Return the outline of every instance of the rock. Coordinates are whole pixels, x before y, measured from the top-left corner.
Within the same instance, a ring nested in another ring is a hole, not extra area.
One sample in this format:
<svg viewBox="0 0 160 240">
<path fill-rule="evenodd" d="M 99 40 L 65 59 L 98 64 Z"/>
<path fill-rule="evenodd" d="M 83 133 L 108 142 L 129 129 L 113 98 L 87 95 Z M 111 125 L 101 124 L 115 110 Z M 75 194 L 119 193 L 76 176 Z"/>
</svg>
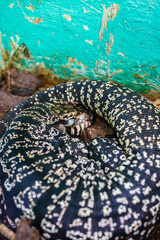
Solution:
<svg viewBox="0 0 160 240">
<path fill-rule="evenodd" d="M 5 76 L 7 84 L 7 90 L 12 93 L 16 95 L 23 96 L 28 96 L 32 95 L 41 84 L 40 80 L 36 77 L 29 73 L 25 73 L 21 71 L 19 71 L 15 69 L 11 68 L 5 72 Z"/>
<path fill-rule="evenodd" d="M 24 218 L 22 218 L 20 223 L 16 231 L 16 238 L 14 239 L 19 240 L 38 240 L 40 239 L 40 235 L 38 230 L 35 228 L 30 226 L 29 221 L 28 221 Z"/>
<path fill-rule="evenodd" d="M 20 103 L 21 101 L 25 99 L 25 97 L 19 96 L 14 95 L 4 90 L 0 90 L 0 114 L 6 113 L 7 112 L 13 107 Z"/>
<path fill-rule="evenodd" d="M 7 90 L 7 85 L 5 81 L 6 80 L 2 80 L 1 82 L 0 80 L 0 89 L 3 90 Z"/>
</svg>

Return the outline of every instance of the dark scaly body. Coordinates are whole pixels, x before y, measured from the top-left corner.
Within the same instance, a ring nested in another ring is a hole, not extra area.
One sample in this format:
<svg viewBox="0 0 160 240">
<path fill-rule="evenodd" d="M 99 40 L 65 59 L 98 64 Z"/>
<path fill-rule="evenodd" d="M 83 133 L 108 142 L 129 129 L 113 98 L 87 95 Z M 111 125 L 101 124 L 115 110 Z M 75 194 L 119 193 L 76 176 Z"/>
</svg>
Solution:
<svg viewBox="0 0 160 240">
<path fill-rule="evenodd" d="M 154 225 L 159 216 L 160 208 L 160 134 L 159 130 L 160 116 L 159 111 L 143 97 L 123 87 L 99 81 L 84 81 L 80 82 L 69 83 L 46 90 L 33 96 L 22 103 L 2 119 L 1 126 L 1 162 L 3 172 L 1 177 L 3 191 L 7 208 L 7 215 L 13 228 L 17 226 L 21 216 L 34 220 L 32 224 L 38 228 L 45 239 L 127 239 L 145 239 Z M 52 113 L 56 99 L 72 104 L 77 104 L 89 109 L 108 121 L 115 130 L 119 143 L 114 138 L 95 138 L 89 145 L 56 129 Z"/>
</svg>

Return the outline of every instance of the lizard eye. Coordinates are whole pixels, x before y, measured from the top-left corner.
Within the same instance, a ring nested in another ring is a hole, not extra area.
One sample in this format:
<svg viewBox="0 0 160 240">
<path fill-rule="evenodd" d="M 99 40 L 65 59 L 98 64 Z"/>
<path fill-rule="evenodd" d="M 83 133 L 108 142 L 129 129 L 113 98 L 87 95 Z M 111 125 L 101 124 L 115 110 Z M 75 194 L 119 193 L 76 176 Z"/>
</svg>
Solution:
<svg viewBox="0 0 160 240">
<path fill-rule="evenodd" d="M 69 119 L 68 122 L 69 127 L 70 126 L 74 125 L 75 121 L 74 119 Z"/>
</svg>

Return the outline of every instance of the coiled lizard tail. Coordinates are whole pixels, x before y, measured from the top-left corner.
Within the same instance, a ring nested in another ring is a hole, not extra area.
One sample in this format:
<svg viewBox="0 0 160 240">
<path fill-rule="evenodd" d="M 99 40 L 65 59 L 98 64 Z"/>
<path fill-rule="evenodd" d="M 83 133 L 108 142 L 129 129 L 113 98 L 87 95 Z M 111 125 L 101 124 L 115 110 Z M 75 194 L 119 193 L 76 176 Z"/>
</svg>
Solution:
<svg viewBox="0 0 160 240">
<path fill-rule="evenodd" d="M 32 224 L 39 229 L 41 236 L 45 239 L 128 239 L 145 239 L 148 235 L 159 217 L 160 209 L 160 133 L 159 129 L 160 119 L 160 112 L 142 96 L 124 87 L 100 81 L 79 81 L 60 85 L 36 94 L 11 110 L 1 121 L 1 146 L 0 150 L 2 171 L 1 179 L 7 217 L 12 228 L 16 228 L 20 222 L 21 216 L 32 220 Z M 56 127 L 60 116 L 69 112 L 64 109 L 66 104 L 73 107 L 80 106 L 98 115 L 110 124 L 116 132 L 116 138 L 106 138 L 95 137 L 89 145 L 77 138 L 74 138 Z"/>
</svg>

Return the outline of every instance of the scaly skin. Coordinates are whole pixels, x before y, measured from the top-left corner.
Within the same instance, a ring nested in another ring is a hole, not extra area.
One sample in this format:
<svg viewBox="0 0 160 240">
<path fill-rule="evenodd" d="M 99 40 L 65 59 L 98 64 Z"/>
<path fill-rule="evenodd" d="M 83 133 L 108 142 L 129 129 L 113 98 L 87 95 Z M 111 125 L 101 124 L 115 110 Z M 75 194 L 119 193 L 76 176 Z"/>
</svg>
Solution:
<svg viewBox="0 0 160 240">
<path fill-rule="evenodd" d="M 6 212 L 11 225 L 16 228 L 22 216 L 33 220 L 32 224 L 38 228 L 44 239 L 115 239 L 146 239 L 158 218 L 160 210 L 160 133 L 159 129 L 160 115 L 158 110 L 142 96 L 124 87 L 98 81 L 81 81 L 61 85 L 54 87 L 37 94 L 21 103 L 18 107 L 13 108 L 3 119 L 0 124 L 1 138 L 1 157 L 2 173 L 1 178 L 4 197 L 7 208 Z M 56 129 L 55 121 L 55 107 L 58 100 L 63 103 L 80 105 L 94 112 L 107 121 L 115 130 L 118 141 L 113 138 L 95 138 L 89 145 Z"/>
</svg>

